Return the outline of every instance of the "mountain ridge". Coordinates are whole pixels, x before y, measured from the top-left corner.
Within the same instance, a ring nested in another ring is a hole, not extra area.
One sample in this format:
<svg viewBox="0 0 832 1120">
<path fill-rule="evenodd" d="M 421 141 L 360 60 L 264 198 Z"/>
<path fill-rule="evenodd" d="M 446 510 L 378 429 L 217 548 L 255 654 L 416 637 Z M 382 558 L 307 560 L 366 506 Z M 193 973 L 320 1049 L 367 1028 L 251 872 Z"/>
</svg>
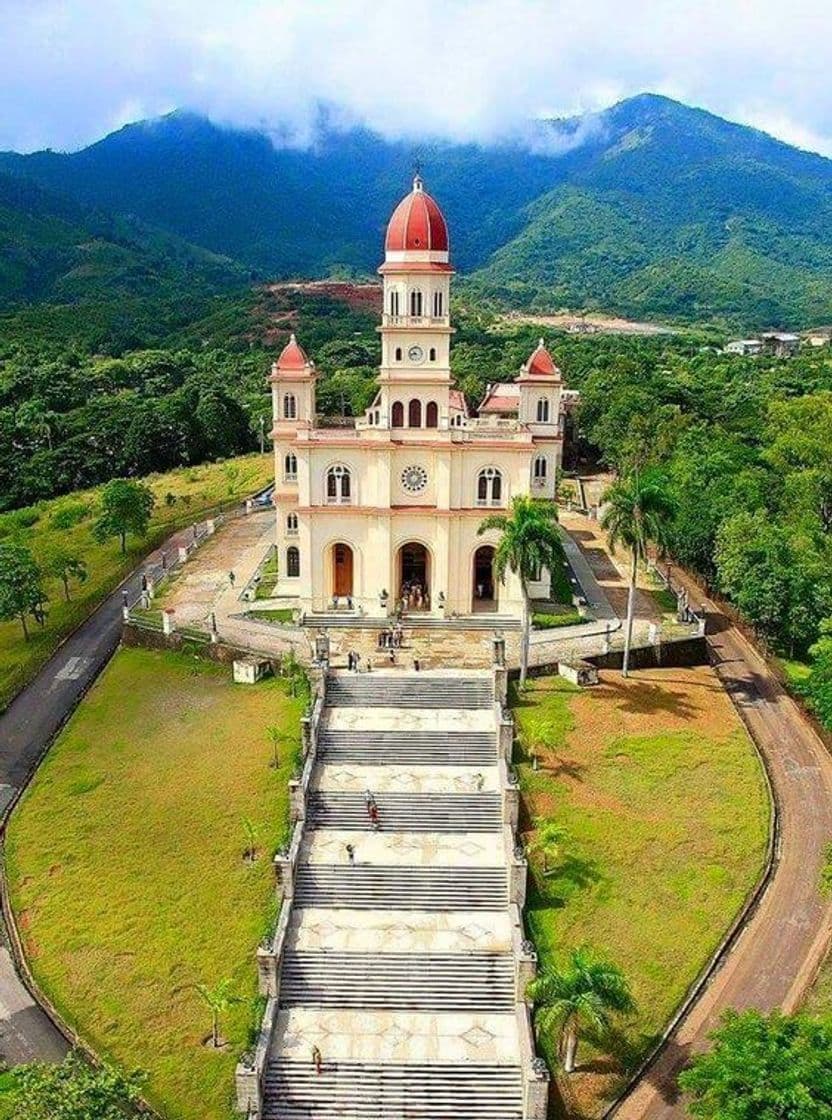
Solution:
<svg viewBox="0 0 832 1120">
<path fill-rule="evenodd" d="M 324 127 L 312 148 L 275 147 L 266 132 L 224 128 L 188 111 L 130 125 L 75 153 L 0 153 L 0 172 L 30 179 L 46 189 L 118 215 L 126 215 L 242 265 L 256 280 L 371 274 L 380 262 L 384 223 L 409 183 L 414 153 L 420 157 L 429 190 L 440 201 L 450 225 L 454 260 L 473 292 L 534 310 L 579 307 L 634 316 L 716 321 L 738 326 L 802 326 L 832 318 L 832 160 L 793 147 L 762 132 L 655 94 L 639 94 L 596 114 L 537 123 L 527 137 L 492 145 L 388 141 L 361 127 L 339 132 Z"/>
</svg>

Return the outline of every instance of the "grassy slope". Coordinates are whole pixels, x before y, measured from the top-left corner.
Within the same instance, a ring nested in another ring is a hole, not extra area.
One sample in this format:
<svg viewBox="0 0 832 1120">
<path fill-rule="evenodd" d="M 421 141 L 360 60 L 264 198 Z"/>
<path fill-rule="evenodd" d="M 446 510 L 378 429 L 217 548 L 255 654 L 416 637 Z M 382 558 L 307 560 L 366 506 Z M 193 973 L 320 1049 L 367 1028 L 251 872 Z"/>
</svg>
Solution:
<svg viewBox="0 0 832 1120">
<path fill-rule="evenodd" d="M 25 643 L 19 622 L 0 623 L 0 710 L 51 654 L 62 639 L 121 581 L 146 553 L 179 526 L 186 525 L 216 505 L 245 496 L 271 481 L 274 461 L 267 455 L 252 455 L 221 463 L 202 465 L 150 476 L 147 480 L 158 500 L 147 540 L 128 539 L 127 553 L 122 557 L 117 539 L 100 545 L 92 537 L 97 490 L 77 493 L 41 503 L 36 509 L 39 519 L 30 527 L 16 529 L 16 513 L 0 517 L 0 531 L 5 539 L 17 539 L 31 548 L 37 559 L 48 555 L 50 548 L 61 545 L 87 561 L 89 575 L 86 583 L 71 586 L 72 601 L 66 604 L 60 580 L 47 581 L 49 621 L 43 630 L 33 625 L 31 641 Z M 89 514 L 69 530 L 56 528 L 52 521 L 56 514 L 79 503 L 89 505 Z M 164 504 L 167 493 L 177 496 L 175 505 Z"/>
<path fill-rule="evenodd" d="M 570 1081 L 585 1114 L 594 1116 L 624 1070 L 634 1065 L 661 1029 L 736 914 L 761 869 L 767 833 L 768 803 L 760 767 L 752 746 L 710 670 L 637 673 L 628 682 L 609 674 L 600 688 L 580 693 L 558 677 L 537 679 L 516 709 L 521 747 L 519 766 L 527 816 L 525 829 L 535 817 L 556 818 L 570 831 L 556 875 L 544 880 L 533 866 L 527 918 L 544 963 L 561 961 L 571 947 L 588 944 L 614 958 L 629 978 L 640 1008 L 618 1037 L 582 1051 L 582 1061 L 592 1060 L 591 1071 Z M 527 746 L 535 747 L 542 765 L 536 772 L 528 765 Z M 543 1046 L 553 1059 L 552 1039 Z"/>
<path fill-rule="evenodd" d="M 279 773 L 269 768 L 271 752 L 264 729 L 275 723 L 297 735 L 301 702 L 287 697 L 282 683 L 273 680 L 254 686 L 233 685 L 229 671 L 181 655 L 130 649 L 118 653 L 59 738 L 11 820 L 6 851 L 12 897 L 36 979 L 61 1012 L 97 1051 L 126 1069 L 148 1070 L 148 1098 L 171 1120 L 224 1120 L 229 1115 L 235 1057 L 246 1044 L 256 980 L 254 952 L 273 910 L 273 873 L 269 858 L 287 834 L 289 750 Z M 211 984 L 230 976 L 246 1002 L 235 1007 L 222 1026 L 233 1047 L 220 1054 L 200 1045 L 211 1021 L 192 986 L 200 982 Z M 261 857 L 250 867 L 242 863 L 244 816 L 258 826 Z"/>
</svg>

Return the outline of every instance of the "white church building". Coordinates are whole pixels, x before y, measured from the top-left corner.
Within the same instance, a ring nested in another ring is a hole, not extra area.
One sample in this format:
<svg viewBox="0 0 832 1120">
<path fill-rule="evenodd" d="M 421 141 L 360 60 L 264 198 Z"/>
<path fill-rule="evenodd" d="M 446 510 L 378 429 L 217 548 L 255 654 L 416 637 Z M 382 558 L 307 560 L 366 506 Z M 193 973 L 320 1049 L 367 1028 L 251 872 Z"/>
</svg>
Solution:
<svg viewBox="0 0 832 1120">
<path fill-rule="evenodd" d="M 382 349 L 376 398 L 352 428 L 322 427 L 316 421 L 316 369 L 293 335 L 271 370 L 279 581 L 276 593 L 309 617 L 349 614 L 382 619 L 398 613 L 448 619 L 476 615 L 518 618 L 521 612 L 521 590 L 514 575 L 499 585 L 491 570 L 498 533 L 477 534 L 484 516 L 508 509 L 515 494 L 554 500 L 564 429 L 561 374 L 542 341 L 511 383 L 491 385 L 475 416 L 452 381 L 449 356 L 453 331 L 449 313 L 450 265 L 448 229 L 442 212 L 417 175 L 410 192 L 395 209 L 386 231 L 380 332 Z M 534 597 L 548 598 L 550 577 L 544 570 L 530 589 Z"/>
</svg>

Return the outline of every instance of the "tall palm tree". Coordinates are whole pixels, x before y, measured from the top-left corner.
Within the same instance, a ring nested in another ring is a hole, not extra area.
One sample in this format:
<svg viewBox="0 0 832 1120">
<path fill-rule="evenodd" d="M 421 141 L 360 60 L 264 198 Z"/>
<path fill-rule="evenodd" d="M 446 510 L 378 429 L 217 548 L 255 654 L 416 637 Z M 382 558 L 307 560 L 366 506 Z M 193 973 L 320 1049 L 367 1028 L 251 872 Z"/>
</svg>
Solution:
<svg viewBox="0 0 832 1120">
<path fill-rule="evenodd" d="M 563 560 L 563 548 L 556 524 L 557 512 L 554 503 L 536 500 L 523 494 L 513 498 L 510 515 L 492 515 L 484 519 L 478 530 L 479 535 L 495 529 L 502 533 L 495 549 L 493 565 L 495 577 L 504 583 L 507 571 L 511 571 L 519 578 L 523 597 L 520 686 L 525 684 L 527 673 L 531 616 L 528 583 L 538 579 L 541 568 L 552 569 Z"/>
<path fill-rule="evenodd" d="M 579 948 L 572 951 L 568 964 L 563 968 L 546 970 L 529 983 L 528 993 L 536 1004 L 535 1022 L 538 1033 L 559 1027 L 558 1050 L 565 1072 L 571 1073 L 574 1069 L 580 1027 L 586 1025 L 602 1029 L 608 1026 L 613 1013 L 625 1013 L 634 1010 L 635 1004 L 626 979 L 620 969 L 611 963 L 595 957 L 586 949 Z"/>
<path fill-rule="evenodd" d="M 560 854 L 564 843 L 570 837 L 567 828 L 555 821 L 547 821 L 538 817 L 534 822 L 534 832 L 531 839 L 526 845 L 527 854 L 531 857 L 540 854 L 542 865 L 542 875 L 546 877 L 553 873 L 549 862 L 556 860 Z"/>
<path fill-rule="evenodd" d="M 226 1013 L 233 1004 L 242 1002 L 241 998 L 232 993 L 232 979 L 220 979 L 213 988 L 201 983 L 196 985 L 195 988 L 200 997 L 210 1010 L 212 1023 L 211 1038 L 211 1045 L 216 1049 L 222 1045 L 219 1034 L 219 1023 L 220 1015 Z"/>
<path fill-rule="evenodd" d="M 630 550 L 632 559 L 628 595 L 622 676 L 628 675 L 638 563 L 646 558 L 648 541 L 662 548 L 666 548 L 669 524 L 675 508 L 665 478 L 653 469 L 621 477 L 609 487 L 602 496 L 602 504 L 607 506 L 600 522 L 613 549 L 620 543 Z"/>
</svg>

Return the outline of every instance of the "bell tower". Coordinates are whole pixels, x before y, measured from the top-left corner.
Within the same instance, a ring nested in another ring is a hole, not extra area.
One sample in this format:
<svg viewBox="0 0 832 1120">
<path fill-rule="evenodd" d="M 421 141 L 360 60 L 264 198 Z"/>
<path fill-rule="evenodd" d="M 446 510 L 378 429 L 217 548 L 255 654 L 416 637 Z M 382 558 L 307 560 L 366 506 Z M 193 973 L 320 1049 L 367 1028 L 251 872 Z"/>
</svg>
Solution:
<svg viewBox="0 0 832 1120">
<path fill-rule="evenodd" d="M 449 313 L 450 283 L 453 271 L 449 261 L 449 242 L 447 225 L 438 204 L 425 190 L 421 177 L 416 174 L 411 191 L 397 206 L 388 224 L 385 242 L 385 259 L 379 271 L 383 279 L 383 309 L 381 326 L 382 356 L 379 376 L 380 394 L 379 405 L 381 425 L 389 427 L 448 427 L 450 374 L 450 340 L 452 332 Z"/>
</svg>

